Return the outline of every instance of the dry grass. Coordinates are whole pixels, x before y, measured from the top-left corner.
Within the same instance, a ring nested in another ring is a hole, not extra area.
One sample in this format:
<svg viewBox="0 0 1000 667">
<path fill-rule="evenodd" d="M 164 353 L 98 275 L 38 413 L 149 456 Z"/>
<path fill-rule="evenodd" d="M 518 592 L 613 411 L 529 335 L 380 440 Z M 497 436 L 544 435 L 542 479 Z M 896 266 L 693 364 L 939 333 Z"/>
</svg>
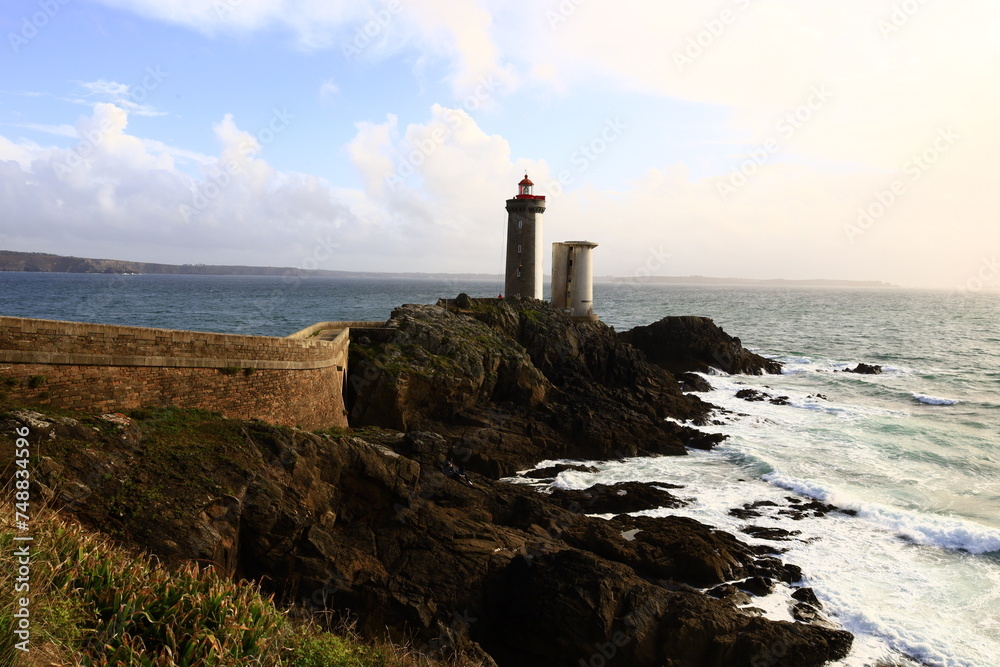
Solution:
<svg viewBox="0 0 1000 667">
<path fill-rule="evenodd" d="M 14 536 L 20 534 L 13 526 L 14 508 L 8 499 L 0 501 L 4 524 L 0 532 L 0 591 L 0 667 L 100 666 L 203 667 L 430 667 L 446 665 L 394 644 L 362 642 L 347 626 L 334 633 L 323 631 L 315 623 L 294 621 L 252 583 L 228 581 L 211 568 L 192 563 L 170 571 L 144 555 L 131 553 L 73 521 L 46 510 L 32 517 L 30 592 L 14 595 L 30 597 L 31 629 L 30 650 L 27 654 L 15 648 L 13 599 L 5 593 L 14 589 L 17 570 Z"/>
</svg>

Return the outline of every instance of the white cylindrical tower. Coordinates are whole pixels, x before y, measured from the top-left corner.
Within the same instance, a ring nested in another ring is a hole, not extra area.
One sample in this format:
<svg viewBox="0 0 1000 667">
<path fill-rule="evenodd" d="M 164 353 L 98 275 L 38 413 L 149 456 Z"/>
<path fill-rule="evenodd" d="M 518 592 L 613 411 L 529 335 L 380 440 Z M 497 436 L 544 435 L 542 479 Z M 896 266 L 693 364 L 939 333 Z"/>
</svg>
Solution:
<svg viewBox="0 0 1000 667">
<path fill-rule="evenodd" d="M 571 246 L 563 243 L 552 243 L 552 249 L 551 304 L 558 309 L 567 309 L 569 305 L 569 274 Z"/>
<path fill-rule="evenodd" d="M 598 320 L 593 311 L 593 268 L 592 251 L 598 244 L 586 241 L 553 243 L 552 292 L 552 306 L 562 309 L 575 319 Z"/>
<path fill-rule="evenodd" d="M 593 274 L 592 249 L 598 245 L 587 242 L 572 243 L 574 250 L 573 255 L 572 276 L 569 306 L 572 310 L 572 315 L 578 317 L 589 317 L 593 315 Z"/>
</svg>

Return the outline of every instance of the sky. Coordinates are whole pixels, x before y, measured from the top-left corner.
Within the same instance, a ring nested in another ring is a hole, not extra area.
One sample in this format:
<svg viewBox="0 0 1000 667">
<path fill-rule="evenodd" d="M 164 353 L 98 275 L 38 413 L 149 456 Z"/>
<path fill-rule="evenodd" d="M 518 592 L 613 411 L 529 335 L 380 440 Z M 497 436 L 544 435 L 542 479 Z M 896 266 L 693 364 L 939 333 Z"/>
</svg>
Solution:
<svg viewBox="0 0 1000 667">
<path fill-rule="evenodd" d="M 698 0 L 360 0 L 5 0 L 0 13 L 0 248 L 148 262 L 262 265 L 358 271 L 501 272 L 504 249 L 505 204 L 526 172 L 546 198 L 544 241 L 593 240 L 596 275 L 881 280 L 904 286 L 979 289 L 1000 285 L 997 181 L 1000 176 L 1000 4 L 990 0 Z"/>
</svg>

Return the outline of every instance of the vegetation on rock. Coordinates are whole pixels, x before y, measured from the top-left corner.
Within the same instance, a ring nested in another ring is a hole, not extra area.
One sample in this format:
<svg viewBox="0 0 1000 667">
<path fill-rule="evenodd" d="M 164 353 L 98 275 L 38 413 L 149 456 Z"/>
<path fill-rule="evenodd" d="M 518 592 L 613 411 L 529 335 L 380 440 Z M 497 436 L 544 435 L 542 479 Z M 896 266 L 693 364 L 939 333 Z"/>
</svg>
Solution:
<svg viewBox="0 0 1000 667">
<path fill-rule="evenodd" d="M 394 312 L 384 337 L 352 341 L 349 384 L 351 428 L 318 433 L 220 417 L 212 412 L 159 407 L 110 416 L 16 409 L 16 394 L 0 404 L 0 470 L 10 465 L 15 429 L 30 429 L 32 498 L 154 560 L 111 549 L 108 540 L 50 516 L 36 524 L 48 551 L 40 596 L 55 662 L 81 651 L 80 664 L 137 664 L 392 665 L 408 663 L 384 643 L 371 647 L 322 632 L 345 621 L 368 641 L 413 645 L 415 653 L 472 665 L 533 667 L 592 664 L 594 656 L 640 667 L 668 664 L 818 666 L 847 655 L 853 636 L 821 620 L 796 623 L 768 620 L 747 607 L 747 598 L 799 580 L 802 572 L 768 547 L 755 547 L 691 519 L 620 514 L 682 503 L 661 485 L 619 485 L 550 495 L 497 479 L 549 459 L 684 454 L 687 447 L 711 447 L 721 439 L 693 428 L 707 418 L 712 406 L 680 390 L 676 377 L 600 323 L 574 322 L 542 301 L 519 299 L 468 301 L 462 313 L 435 306 L 403 306 Z M 448 459 L 469 469 L 467 480 L 441 465 Z M 299 625 L 300 615 L 321 622 L 322 630 Z M 590 513 L 620 513 L 609 521 Z"/>
<path fill-rule="evenodd" d="M 85 527 L 64 515 L 46 509 L 32 515 L 30 593 L 32 630 L 27 653 L 15 648 L 13 599 L 0 606 L 0 664 L 14 667 L 56 664 L 90 666 L 148 665 L 158 667 L 225 667 L 251 665 L 297 667 L 413 667 L 430 664 L 427 659 L 401 646 L 363 641 L 344 627 L 338 635 L 321 629 L 311 620 L 294 619 L 282 610 L 252 582 L 234 582 L 210 565 L 191 561 L 173 569 Z M 7 523 L 0 530 L 0 548 L 6 556 L 15 548 L 14 537 L 23 533 Z M 0 568 L 0 589 L 13 591 L 16 568 Z M 14 507 L 6 500 L 1 500 L 0 511 L 6 517 L 14 516 Z"/>
</svg>

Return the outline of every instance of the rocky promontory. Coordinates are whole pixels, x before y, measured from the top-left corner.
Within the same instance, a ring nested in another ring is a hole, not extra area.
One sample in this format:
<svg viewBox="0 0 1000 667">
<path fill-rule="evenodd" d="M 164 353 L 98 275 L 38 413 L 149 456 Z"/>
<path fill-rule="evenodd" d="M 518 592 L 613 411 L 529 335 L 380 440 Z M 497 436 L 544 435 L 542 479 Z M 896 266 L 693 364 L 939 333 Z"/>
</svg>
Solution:
<svg viewBox="0 0 1000 667">
<path fill-rule="evenodd" d="M 695 429 L 711 412 L 710 404 L 680 391 L 675 377 L 601 323 L 574 322 L 540 301 L 511 299 L 499 302 L 468 302 L 461 311 L 438 306 L 403 306 L 394 312 L 387 329 L 351 342 L 350 430 L 314 433 L 175 408 L 150 408 L 123 415 L 54 415 L 23 408 L 10 395 L 0 415 L 1 467 L 8 465 L 10 434 L 27 427 L 38 446 L 32 493 L 89 525 L 169 562 L 212 561 L 231 576 L 259 582 L 295 613 L 351 618 L 361 633 L 409 641 L 423 653 L 454 657 L 456 664 L 541 667 L 591 665 L 817 666 L 846 656 L 853 642 L 850 633 L 833 628 L 816 614 L 802 622 L 769 620 L 753 607 L 752 597 L 801 580 L 801 570 L 770 547 L 754 546 L 691 519 L 623 514 L 683 503 L 666 484 L 596 486 L 584 492 L 552 494 L 498 479 L 547 459 L 601 459 L 685 453 L 687 447 L 711 447 L 719 438 Z M 617 514 L 609 521 L 591 514 Z"/>
<path fill-rule="evenodd" d="M 673 373 L 678 374 L 694 371 L 703 373 L 715 368 L 731 374 L 759 375 L 764 374 L 780 374 L 782 366 L 779 362 L 764 358 L 743 348 L 740 339 L 728 335 L 709 318 L 688 316 L 664 317 L 658 322 L 645 326 L 640 326 L 619 334 L 620 340 L 644 352 L 649 361 Z"/>
<path fill-rule="evenodd" d="M 470 307 L 462 311 L 436 306 L 408 305 L 395 309 L 381 340 L 352 339 L 348 384 L 350 423 L 354 426 L 377 426 L 405 431 L 420 430 L 441 434 L 461 454 L 467 468 L 494 477 L 509 475 L 545 459 L 570 458 L 595 460 L 647 455 L 683 455 L 688 447 L 709 449 L 722 438 L 665 419 L 669 417 L 703 425 L 713 406 L 693 395 L 682 393 L 672 372 L 649 362 L 641 351 L 621 340 L 611 328 L 599 322 L 576 322 L 544 302 L 525 298 L 468 302 Z"/>
</svg>

